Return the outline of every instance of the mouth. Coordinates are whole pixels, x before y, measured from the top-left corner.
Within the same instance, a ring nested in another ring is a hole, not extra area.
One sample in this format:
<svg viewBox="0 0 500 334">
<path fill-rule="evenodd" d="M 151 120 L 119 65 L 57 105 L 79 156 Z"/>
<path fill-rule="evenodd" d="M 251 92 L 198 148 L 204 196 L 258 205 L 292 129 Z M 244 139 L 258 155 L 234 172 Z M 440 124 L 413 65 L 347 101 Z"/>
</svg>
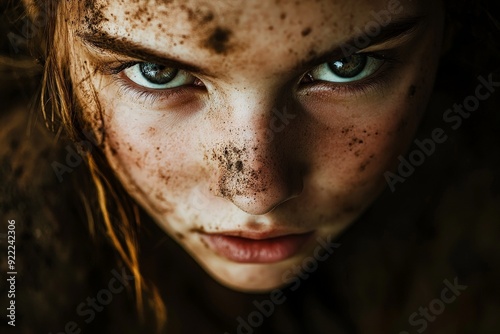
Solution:
<svg viewBox="0 0 500 334">
<path fill-rule="evenodd" d="M 201 233 L 202 238 L 215 253 L 231 261 L 239 263 L 272 263 L 285 260 L 297 254 L 308 240 L 313 236 L 314 232 L 309 232 L 301 234 L 292 234 L 277 236 L 270 236 L 273 234 L 259 233 L 228 232 L 224 233 L 213 234 Z"/>
</svg>

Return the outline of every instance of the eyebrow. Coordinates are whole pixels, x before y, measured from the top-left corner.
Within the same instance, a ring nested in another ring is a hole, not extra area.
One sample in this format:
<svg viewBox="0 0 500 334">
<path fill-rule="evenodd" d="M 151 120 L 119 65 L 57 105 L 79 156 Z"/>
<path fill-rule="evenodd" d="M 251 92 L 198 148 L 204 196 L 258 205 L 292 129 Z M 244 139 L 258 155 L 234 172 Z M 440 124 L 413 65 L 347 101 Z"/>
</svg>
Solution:
<svg viewBox="0 0 500 334">
<path fill-rule="evenodd" d="M 416 31 L 422 24 L 426 16 L 412 16 L 395 20 L 384 27 L 380 26 L 380 32 L 374 36 L 370 36 L 368 33 L 364 32 L 361 34 L 353 37 L 339 45 L 311 59 L 301 63 L 296 69 L 299 69 L 313 67 L 329 61 L 341 59 L 373 46 L 381 44 L 410 35 Z M 358 42 L 357 41 L 361 38 L 368 39 L 368 44 L 361 46 L 357 46 Z"/>
<path fill-rule="evenodd" d="M 92 49 L 104 52 L 127 57 L 141 59 L 150 62 L 160 64 L 164 66 L 180 69 L 194 73 L 205 73 L 205 71 L 195 65 L 187 63 L 182 61 L 169 58 L 151 49 L 145 47 L 135 42 L 127 40 L 121 37 L 113 36 L 103 31 L 95 31 L 91 32 L 78 32 L 76 35 L 81 38 L 85 45 L 89 46 Z"/>
<path fill-rule="evenodd" d="M 294 70 L 312 67 L 330 61 L 347 57 L 363 49 L 409 35 L 419 27 L 425 17 L 419 16 L 417 17 L 408 17 L 391 22 L 385 27 L 380 26 L 380 32 L 372 37 L 366 33 L 352 37 L 347 41 L 319 55 L 314 55 L 314 58 L 300 63 Z M 84 43 L 91 48 L 99 51 L 138 59 L 188 71 L 193 73 L 206 74 L 206 71 L 195 65 L 167 57 L 154 50 L 145 47 L 135 42 L 127 40 L 122 37 L 113 36 L 103 31 L 94 31 L 92 32 L 78 32 L 77 36 L 81 38 Z M 357 47 L 357 40 L 363 37 L 369 40 L 368 44 L 361 47 Z M 346 48 L 350 51 L 348 55 L 345 51 Z"/>
</svg>

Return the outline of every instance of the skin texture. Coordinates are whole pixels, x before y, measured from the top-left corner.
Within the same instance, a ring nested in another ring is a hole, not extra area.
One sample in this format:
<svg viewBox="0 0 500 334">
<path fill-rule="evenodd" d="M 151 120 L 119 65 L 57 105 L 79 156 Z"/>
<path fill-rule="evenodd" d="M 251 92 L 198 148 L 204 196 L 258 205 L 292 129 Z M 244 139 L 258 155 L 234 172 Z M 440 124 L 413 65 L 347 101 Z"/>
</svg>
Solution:
<svg viewBox="0 0 500 334">
<path fill-rule="evenodd" d="M 362 52 L 397 50 L 397 60 L 357 83 L 361 89 L 354 90 L 355 85 L 301 81 L 316 65 L 306 65 L 311 59 L 348 41 L 375 20 L 370 12 L 387 9 L 388 3 L 380 0 L 336 1 L 214 1 L 168 1 L 88 1 L 62 6 L 66 17 L 60 37 L 70 46 L 68 55 L 72 81 L 86 121 L 97 132 L 110 165 L 133 198 L 216 279 L 227 286 L 244 291 L 265 291 L 287 283 L 282 276 L 290 267 L 303 261 L 317 244 L 316 238 L 336 237 L 366 209 L 385 187 L 384 172 L 394 167 L 397 157 L 410 143 L 429 99 L 440 53 L 443 16 L 441 5 L 430 1 L 401 1 L 401 11 L 390 18 L 395 21 L 410 16 L 424 17 L 411 35 L 368 48 Z M 153 61 L 149 59 L 109 54 L 82 41 L 81 35 L 100 36 L 101 31 L 152 50 L 163 57 L 191 64 L 201 69 L 194 86 L 172 89 L 170 96 L 153 90 L 153 96 L 138 92 L 139 87 L 121 73 L 112 73 L 109 68 L 127 61 Z M 315 236 L 298 254 L 284 261 L 270 264 L 243 264 L 232 262 L 214 253 L 200 238 L 200 233 L 240 232 L 290 234 L 314 231 Z M 277 113 L 291 115 L 283 122 Z"/>
</svg>

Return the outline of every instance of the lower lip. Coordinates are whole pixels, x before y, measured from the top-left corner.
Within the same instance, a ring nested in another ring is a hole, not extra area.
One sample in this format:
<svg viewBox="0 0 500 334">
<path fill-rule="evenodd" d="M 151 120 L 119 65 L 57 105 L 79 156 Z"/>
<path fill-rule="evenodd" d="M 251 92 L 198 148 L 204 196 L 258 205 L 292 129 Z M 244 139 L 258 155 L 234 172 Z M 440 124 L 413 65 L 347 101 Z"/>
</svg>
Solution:
<svg viewBox="0 0 500 334">
<path fill-rule="evenodd" d="M 298 253 L 303 246 L 311 237 L 313 233 L 305 233 L 307 234 L 291 235 L 260 240 L 224 235 L 211 235 L 203 234 L 202 237 L 216 253 L 232 261 L 240 263 L 270 263 L 282 261 L 291 257 Z"/>
</svg>

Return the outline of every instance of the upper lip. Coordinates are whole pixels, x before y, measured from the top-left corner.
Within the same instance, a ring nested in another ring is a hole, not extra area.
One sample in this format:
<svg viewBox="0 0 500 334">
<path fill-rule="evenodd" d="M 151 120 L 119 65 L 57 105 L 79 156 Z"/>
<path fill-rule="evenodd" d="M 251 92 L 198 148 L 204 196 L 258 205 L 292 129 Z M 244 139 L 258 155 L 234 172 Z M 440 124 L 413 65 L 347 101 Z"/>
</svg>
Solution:
<svg viewBox="0 0 500 334">
<path fill-rule="evenodd" d="M 220 236 L 224 236 L 237 237 L 256 240 L 262 240 L 275 238 L 288 236 L 295 235 L 299 235 L 312 233 L 312 231 L 300 232 L 286 232 L 282 230 L 258 231 L 244 231 L 237 230 L 233 231 L 219 231 L 215 232 L 199 231 L 202 233 L 207 235 Z"/>
</svg>

